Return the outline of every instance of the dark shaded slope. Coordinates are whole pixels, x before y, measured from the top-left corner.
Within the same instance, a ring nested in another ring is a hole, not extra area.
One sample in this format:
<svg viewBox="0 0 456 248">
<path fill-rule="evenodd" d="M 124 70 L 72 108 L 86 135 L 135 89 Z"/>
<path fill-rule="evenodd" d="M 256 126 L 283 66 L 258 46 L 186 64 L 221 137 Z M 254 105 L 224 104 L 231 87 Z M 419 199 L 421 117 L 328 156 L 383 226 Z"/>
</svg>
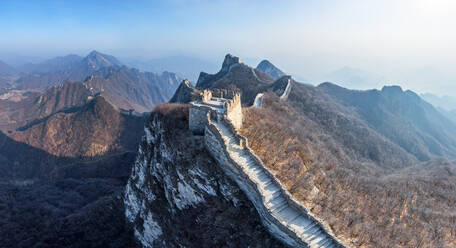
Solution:
<svg viewBox="0 0 456 248">
<path fill-rule="evenodd" d="M 21 142 L 17 142 L 1 132 L 0 133 L 0 161 L 1 159 L 0 168 L 0 178 L 11 180 L 23 180 L 42 177 L 48 177 L 48 174 L 57 164 L 69 162 L 70 160 L 63 158 L 59 158 L 48 153 L 42 149 L 36 148 Z"/>
<path fill-rule="evenodd" d="M 116 179 L 106 178 L 108 179 L 89 178 L 91 179 L 61 179 L 49 182 L 41 181 L 35 182 L 30 185 L 10 184 L 0 183 L 0 217 L 0 241 L 3 247 L 123 247 L 139 247 L 134 240 L 133 231 L 123 218 L 124 210 L 121 194 L 124 188 L 124 182 Z"/>
<path fill-rule="evenodd" d="M 90 102 L 70 112 L 58 112 L 20 132 L 11 135 L 18 140 L 22 138 L 31 145 L 16 141 L 5 135 L 0 134 L 0 177 L 2 181 L 0 185 L 0 243 L 6 247 L 28 247 L 32 246 L 49 247 L 137 247 L 133 237 L 133 233 L 124 218 L 124 209 L 122 193 L 136 155 L 137 143 L 143 133 L 144 118 L 120 113 L 102 97 L 98 96 Z M 105 145 L 109 148 L 100 150 L 93 144 Z M 67 157 L 53 155 L 48 152 Z"/>
</svg>

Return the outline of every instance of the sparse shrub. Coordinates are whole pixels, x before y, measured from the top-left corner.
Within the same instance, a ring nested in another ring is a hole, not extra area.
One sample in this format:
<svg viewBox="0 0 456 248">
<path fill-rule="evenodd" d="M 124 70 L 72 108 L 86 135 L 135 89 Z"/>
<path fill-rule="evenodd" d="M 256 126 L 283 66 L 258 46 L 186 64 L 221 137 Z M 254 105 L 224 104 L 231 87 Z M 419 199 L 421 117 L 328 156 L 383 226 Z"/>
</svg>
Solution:
<svg viewBox="0 0 456 248">
<path fill-rule="evenodd" d="M 438 160 L 430 161 L 424 164 L 419 162 L 398 146 L 388 142 L 356 118 L 334 103 L 328 104 L 330 100 L 314 92 L 315 88 L 300 85 L 291 92 L 288 101 L 283 101 L 273 94 L 264 94 L 262 108 L 244 108 L 244 123 L 241 133 L 249 139 L 249 145 L 275 174 L 294 196 L 299 201 L 328 224 L 338 236 L 355 247 L 456 247 L 456 241 L 456 167 L 447 161 Z"/>
</svg>

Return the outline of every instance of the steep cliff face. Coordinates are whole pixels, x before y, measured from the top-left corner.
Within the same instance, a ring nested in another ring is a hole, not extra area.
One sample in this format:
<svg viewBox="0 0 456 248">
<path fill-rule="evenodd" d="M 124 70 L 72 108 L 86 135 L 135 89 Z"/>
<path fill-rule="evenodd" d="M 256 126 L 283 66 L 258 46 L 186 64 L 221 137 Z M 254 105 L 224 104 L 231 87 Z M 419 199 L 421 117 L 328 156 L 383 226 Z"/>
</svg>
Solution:
<svg viewBox="0 0 456 248">
<path fill-rule="evenodd" d="M 145 127 L 145 136 L 141 142 L 137 158 L 125 192 L 125 213 L 129 221 L 133 223 L 135 235 L 144 247 L 172 247 L 176 246 L 193 247 L 279 247 L 283 245 L 272 238 L 262 226 L 254 207 L 238 187 L 219 169 L 217 164 L 204 149 L 202 137 L 192 135 L 188 128 L 188 105 L 166 104 L 158 107 L 152 114 Z"/>
</svg>

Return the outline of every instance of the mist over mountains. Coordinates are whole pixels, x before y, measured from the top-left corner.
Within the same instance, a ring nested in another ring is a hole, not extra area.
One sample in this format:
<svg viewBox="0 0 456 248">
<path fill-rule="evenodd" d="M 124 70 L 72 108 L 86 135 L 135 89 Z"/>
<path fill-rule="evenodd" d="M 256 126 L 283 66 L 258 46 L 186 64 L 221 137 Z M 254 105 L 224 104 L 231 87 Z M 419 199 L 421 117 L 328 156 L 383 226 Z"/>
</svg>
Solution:
<svg viewBox="0 0 456 248">
<path fill-rule="evenodd" d="M 128 65 L 146 71 L 150 71 L 156 73 L 161 73 L 165 71 L 172 72 L 176 73 L 180 77 L 185 78 L 195 83 L 199 75 L 200 71 L 216 71 L 219 67 L 215 64 L 205 60 L 193 57 L 187 56 L 171 56 L 159 58 L 149 59 L 124 59 Z"/>
<path fill-rule="evenodd" d="M 247 137 L 251 148 L 292 195 L 304 206 L 330 225 L 336 235 L 352 246 L 388 247 L 392 244 L 415 246 L 425 243 L 444 247 L 452 242 L 452 236 L 431 234 L 433 229 L 440 228 L 444 234 L 454 232 L 453 217 L 444 211 L 456 203 L 455 195 L 456 121 L 451 112 L 437 108 L 447 101 L 428 95 L 420 95 L 397 86 L 385 86 L 379 90 L 353 90 L 328 82 L 316 86 L 300 83 L 266 59 L 253 68 L 236 56 L 227 53 L 218 70 L 201 71 L 195 85 L 171 72 L 153 73 L 127 66 L 114 57 L 94 51 L 84 57 L 69 55 L 15 68 L 3 64 L 2 74 L 3 86 L 0 97 L 0 144 L 1 176 L 0 193 L 6 200 L 1 205 L 0 240 L 9 246 L 35 244 L 69 246 L 89 246 L 93 244 L 136 247 L 159 243 L 195 247 L 200 243 L 216 245 L 247 244 L 281 248 L 283 244 L 265 229 L 255 208 L 237 184 L 224 175 L 216 161 L 207 152 L 201 136 L 191 134 L 188 128 L 189 115 L 188 102 L 198 98 L 203 90 L 225 89 L 240 92 L 245 122 L 240 132 Z M 251 107 L 259 92 L 264 94 L 259 107 Z M 347 68 L 338 77 L 361 72 Z M 359 78 L 345 77 L 355 85 L 360 83 Z M 396 233 L 385 232 L 384 225 L 389 225 Z M 287 97 L 283 97 L 288 87 Z"/>
</svg>

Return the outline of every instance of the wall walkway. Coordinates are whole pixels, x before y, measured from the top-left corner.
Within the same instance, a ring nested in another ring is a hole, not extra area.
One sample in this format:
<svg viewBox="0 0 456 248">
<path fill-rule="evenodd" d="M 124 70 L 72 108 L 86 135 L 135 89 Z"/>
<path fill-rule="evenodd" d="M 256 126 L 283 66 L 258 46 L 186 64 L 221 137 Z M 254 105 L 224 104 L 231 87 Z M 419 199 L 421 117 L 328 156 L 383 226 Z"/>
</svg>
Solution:
<svg viewBox="0 0 456 248">
<path fill-rule="evenodd" d="M 274 235 L 279 239 L 291 246 L 296 247 L 344 247 L 340 241 L 326 228 L 323 223 L 313 216 L 288 193 L 283 186 L 267 168 L 263 165 L 261 161 L 248 146 L 246 138 L 238 134 L 234 127 L 221 116 L 217 116 L 217 120 L 209 120 L 205 132 L 205 140 L 206 146 L 209 151 L 217 161 L 224 171 L 229 176 L 236 182 L 253 203 L 259 214 L 265 227 Z"/>
</svg>

